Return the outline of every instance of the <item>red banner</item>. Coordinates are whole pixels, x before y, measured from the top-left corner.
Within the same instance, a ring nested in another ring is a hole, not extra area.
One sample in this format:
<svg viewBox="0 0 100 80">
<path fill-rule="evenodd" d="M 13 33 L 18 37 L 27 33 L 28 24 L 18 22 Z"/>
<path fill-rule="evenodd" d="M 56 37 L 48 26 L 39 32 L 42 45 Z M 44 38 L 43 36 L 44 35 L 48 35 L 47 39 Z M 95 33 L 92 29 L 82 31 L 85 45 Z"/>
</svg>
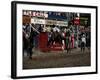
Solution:
<svg viewBox="0 0 100 80">
<path fill-rule="evenodd" d="M 80 19 L 79 18 L 75 18 L 74 21 L 75 26 L 76 25 L 80 25 Z"/>
</svg>

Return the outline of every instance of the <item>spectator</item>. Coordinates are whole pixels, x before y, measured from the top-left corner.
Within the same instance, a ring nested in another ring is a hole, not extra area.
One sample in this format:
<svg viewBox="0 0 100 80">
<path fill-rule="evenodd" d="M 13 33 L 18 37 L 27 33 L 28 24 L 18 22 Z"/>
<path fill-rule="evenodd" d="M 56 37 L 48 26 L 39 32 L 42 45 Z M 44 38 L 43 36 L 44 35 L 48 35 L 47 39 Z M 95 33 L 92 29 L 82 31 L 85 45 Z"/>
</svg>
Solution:
<svg viewBox="0 0 100 80">
<path fill-rule="evenodd" d="M 86 41 L 86 37 L 85 34 L 83 34 L 81 40 L 81 52 L 84 52 L 85 50 Z"/>
</svg>

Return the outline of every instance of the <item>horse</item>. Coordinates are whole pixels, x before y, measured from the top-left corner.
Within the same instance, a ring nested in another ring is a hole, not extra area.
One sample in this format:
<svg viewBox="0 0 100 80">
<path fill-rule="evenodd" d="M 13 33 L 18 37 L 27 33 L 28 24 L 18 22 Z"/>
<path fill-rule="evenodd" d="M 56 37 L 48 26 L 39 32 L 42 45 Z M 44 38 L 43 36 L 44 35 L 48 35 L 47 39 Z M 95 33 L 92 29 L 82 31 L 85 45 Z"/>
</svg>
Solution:
<svg viewBox="0 0 100 80">
<path fill-rule="evenodd" d="M 49 35 L 51 35 L 47 43 L 47 46 L 51 46 L 55 43 L 57 43 L 63 45 L 62 41 L 63 39 L 60 32 L 56 31 L 55 32 L 51 32 L 51 34 Z"/>
</svg>

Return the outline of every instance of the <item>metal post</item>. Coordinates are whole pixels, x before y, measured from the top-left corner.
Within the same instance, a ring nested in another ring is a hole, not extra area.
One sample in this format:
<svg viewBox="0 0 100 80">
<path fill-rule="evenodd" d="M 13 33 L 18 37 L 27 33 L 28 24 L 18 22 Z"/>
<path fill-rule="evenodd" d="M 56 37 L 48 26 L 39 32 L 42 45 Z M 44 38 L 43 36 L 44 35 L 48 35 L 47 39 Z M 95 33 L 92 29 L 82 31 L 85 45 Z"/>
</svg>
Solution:
<svg viewBox="0 0 100 80">
<path fill-rule="evenodd" d="M 78 32 L 79 32 L 78 28 L 79 26 L 77 24 L 77 49 L 78 47 L 79 42 L 78 37 Z M 78 19 L 80 16 L 80 14 L 78 12 L 77 15 Z"/>
<path fill-rule="evenodd" d="M 77 49 L 78 47 L 78 41 L 79 43 L 78 36 L 78 24 L 77 27 Z"/>
</svg>

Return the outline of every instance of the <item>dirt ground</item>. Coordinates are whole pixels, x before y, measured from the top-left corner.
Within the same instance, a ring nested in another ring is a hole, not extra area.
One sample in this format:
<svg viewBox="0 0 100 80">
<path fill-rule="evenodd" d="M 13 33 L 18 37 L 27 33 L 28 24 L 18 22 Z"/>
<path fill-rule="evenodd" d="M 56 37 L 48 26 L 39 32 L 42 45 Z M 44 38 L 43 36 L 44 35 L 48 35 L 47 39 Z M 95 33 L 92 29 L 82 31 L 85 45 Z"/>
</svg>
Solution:
<svg viewBox="0 0 100 80">
<path fill-rule="evenodd" d="M 90 50 L 86 49 L 84 53 L 81 52 L 80 49 L 74 49 L 70 52 L 72 53 L 67 53 L 66 51 L 62 51 L 48 52 L 42 53 L 44 52 L 36 51 L 34 52 L 32 57 L 32 61 L 31 59 L 28 58 L 30 57 L 23 57 L 23 69 L 34 69 L 49 68 L 53 68 L 68 67 L 77 67 L 86 66 L 90 66 L 91 64 L 91 54 Z"/>
</svg>

